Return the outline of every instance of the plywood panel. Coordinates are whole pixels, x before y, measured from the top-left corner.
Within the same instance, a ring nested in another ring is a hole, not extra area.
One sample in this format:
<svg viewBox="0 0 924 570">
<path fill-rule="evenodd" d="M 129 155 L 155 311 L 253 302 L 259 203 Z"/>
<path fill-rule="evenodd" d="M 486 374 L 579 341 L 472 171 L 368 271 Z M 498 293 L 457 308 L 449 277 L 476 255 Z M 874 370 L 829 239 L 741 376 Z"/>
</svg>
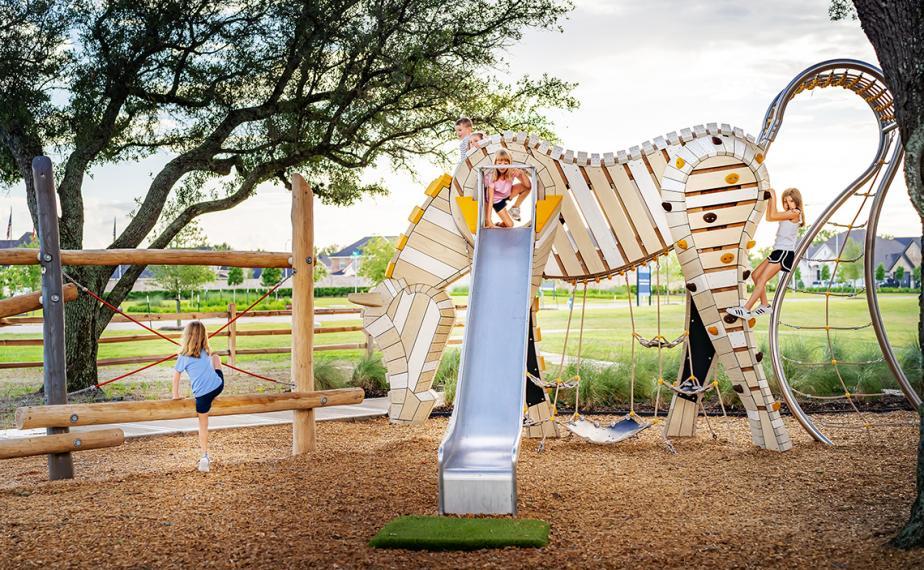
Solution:
<svg viewBox="0 0 924 570">
<path fill-rule="evenodd" d="M 707 193 L 706 194 L 688 195 L 686 198 L 687 209 L 703 207 L 704 208 L 721 204 L 728 204 L 755 200 L 759 197 L 757 188 L 744 189 Z"/>
<path fill-rule="evenodd" d="M 747 220 L 754 209 L 756 202 L 748 202 L 741 205 L 721 208 L 711 208 L 689 213 L 690 225 L 691 229 L 698 229 L 725 225 L 743 222 Z M 715 215 L 715 220 L 711 223 L 705 221 L 709 214 Z"/>
</svg>

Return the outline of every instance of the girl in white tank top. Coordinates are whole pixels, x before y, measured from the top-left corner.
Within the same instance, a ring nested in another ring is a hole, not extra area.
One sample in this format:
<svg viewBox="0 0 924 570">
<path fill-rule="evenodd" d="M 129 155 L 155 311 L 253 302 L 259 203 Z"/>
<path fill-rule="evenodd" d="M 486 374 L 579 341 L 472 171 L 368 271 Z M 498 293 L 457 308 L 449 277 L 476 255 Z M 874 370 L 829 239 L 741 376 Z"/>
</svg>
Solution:
<svg viewBox="0 0 924 570">
<path fill-rule="evenodd" d="M 770 310 L 766 293 L 766 285 L 780 270 L 787 272 L 792 271 L 795 255 L 794 251 L 798 240 L 799 229 L 805 225 L 802 195 L 797 188 L 788 188 L 782 195 L 782 209 L 778 208 L 775 190 L 770 189 L 770 197 L 766 212 L 766 221 L 779 222 L 775 241 L 770 256 L 759 264 L 750 276 L 754 283 L 753 292 L 748 300 L 740 306 L 727 309 L 727 313 L 743 319 L 769 314 Z M 755 310 L 751 310 L 759 300 L 760 304 Z"/>
</svg>

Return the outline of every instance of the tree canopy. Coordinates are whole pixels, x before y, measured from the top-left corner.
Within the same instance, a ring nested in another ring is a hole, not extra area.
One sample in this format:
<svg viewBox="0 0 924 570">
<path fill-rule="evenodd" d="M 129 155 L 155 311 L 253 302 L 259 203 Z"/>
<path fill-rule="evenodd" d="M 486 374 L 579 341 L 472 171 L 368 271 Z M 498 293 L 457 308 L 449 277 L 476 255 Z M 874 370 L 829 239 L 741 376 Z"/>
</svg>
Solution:
<svg viewBox="0 0 924 570">
<path fill-rule="evenodd" d="M 362 259 L 357 273 L 361 276 L 366 277 L 376 284 L 382 282 L 385 278 L 388 265 L 396 252 L 396 248 L 394 243 L 385 238 L 377 236 L 369 240 L 362 248 Z"/>
</svg>

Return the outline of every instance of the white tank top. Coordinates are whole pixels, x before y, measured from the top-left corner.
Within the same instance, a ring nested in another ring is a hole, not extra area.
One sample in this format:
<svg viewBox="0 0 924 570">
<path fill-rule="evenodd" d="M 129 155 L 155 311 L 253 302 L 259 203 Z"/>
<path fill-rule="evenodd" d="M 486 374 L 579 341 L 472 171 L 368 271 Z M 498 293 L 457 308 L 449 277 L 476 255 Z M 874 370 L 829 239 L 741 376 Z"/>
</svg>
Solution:
<svg viewBox="0 0 924 570">
<path fill-rule="evenodd" d="M 801 217 L 800 211 L 800 218 L 796 221 L 792 221 L 786 220 L 779 222 L 778 229 L 773 247 L 773 250 L 794 251 L 798 237 L 798 231 L 800 227 Z"/>
</svg>

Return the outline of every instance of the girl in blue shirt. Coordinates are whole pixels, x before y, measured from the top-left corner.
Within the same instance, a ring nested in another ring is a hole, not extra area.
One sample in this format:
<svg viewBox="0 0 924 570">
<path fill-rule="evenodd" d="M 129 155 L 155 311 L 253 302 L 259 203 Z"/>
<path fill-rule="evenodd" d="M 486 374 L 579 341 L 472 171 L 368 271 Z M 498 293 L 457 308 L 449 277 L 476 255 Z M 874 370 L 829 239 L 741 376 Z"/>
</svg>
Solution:
<svg viewBox="0 0 924 570">
<path fill-rule="evenodd" d="M 208 453 L 208 415 L 213 401 L 224 389 L 224 378 L 219 356 L 211 351 L 205 326 L 201 321 L 191 321 L 185 327 L 175 369 L 173 380 L 173 399 L 180 399 L 179 385 L 182 372 L 186 372 L 191 382 L 192 393 L 195 399 L 199 422 L 198 434 L 202 456 L 198 464 L 199 471 L 208 473 L 210 461 Z"/>
</svg>

